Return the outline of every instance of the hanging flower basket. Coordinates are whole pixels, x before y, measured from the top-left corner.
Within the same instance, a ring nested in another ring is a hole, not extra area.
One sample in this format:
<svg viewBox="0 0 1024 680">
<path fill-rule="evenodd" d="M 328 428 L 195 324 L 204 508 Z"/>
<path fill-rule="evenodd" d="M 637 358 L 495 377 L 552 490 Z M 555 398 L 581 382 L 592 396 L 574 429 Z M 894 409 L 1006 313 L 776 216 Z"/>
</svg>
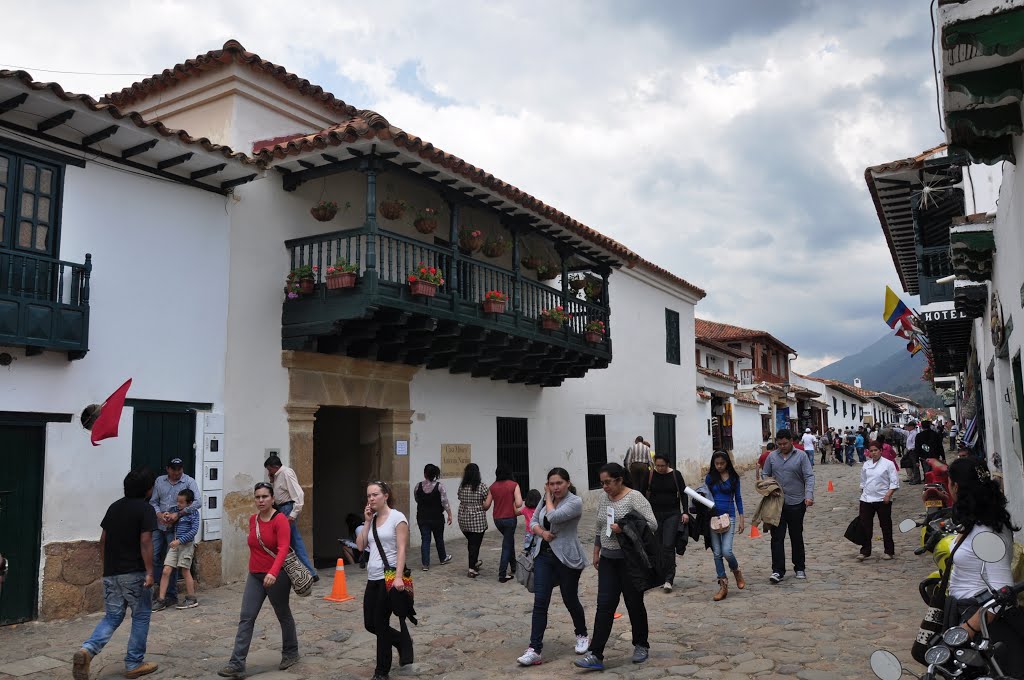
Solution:
<svg viewBox="0 0 1024 680">
<path fill-rule="evenodd" d="M 327 288 L 331 290 L 345 288 L 354 288 L 358 277 L 355 272 L 342 272 L 340 273 L 328 274 L 326 278 Z"/>
<path fill-rule="evenodd" d="M 414 228 L 419 232 L 423 234 L 431 234 L 437 229 L 438 223 L 437 218 L 428 218 L 422 217 L 416 219 L 413 224 Z"/>
<path fill-rule="evenodd" d="M 504 238 L 500 236 L 496 238 L 488 238 L 483 245 L 481 251 L 486 256 L 492 258 L 497 258 L 503 256 L 507 251 L 510 242 Z"/>
<path fill-rule="evenodd" d="M 431 298 L 435 296 L 439 285 L 416 279 L 418 280 L 409 282 L 410 294 L 414 296 L 425 297 Z"/>
<path fill-rule="evenodd" d="M 407 206 L 405 200 L 385 200 L 380 203 L 379 208 L 381 216 L 389 220 L 397 220 L 401 218 Z"/>
<path fill-rule="evenodd" d="M 584 337 L 585 341 L 591 344 L 599 344 L 603 341 L 603 337 L 600 333 L 591 331 L 584 332 Z"/>
<path fill-rule="evenodd" d="M 336 215 L 338 211 L 338 203 L 331 201 L 321 201 L 310 210 L 310 214 L 318 221 L 325 222 L 331 221 Z"/>
<path fill-rule="evenodd" d="M 547 262 L 537 267 L 536 272 L 537 280 L 542 281 L 553 280 L 559 276 L 561 272 L 561 267 L 553 263 Z"/>
<path fill-rule="evenodd" d="M 585 287 L 586 283 L 586 279 L 581 276 L 576 276 L 574 277 L 570 277 L 569 286 L 575 291 L 581 290 Z"/>
<path fill-rule="evenodd" d="M 459 236 L 459 244 L 461 249 L 466 253 L 472 253 L 477 251 L 484 245 L 485 239 L 483 232 L 477 229 L 469 228 L 460 229 Z"/>
<path fill-rule="evenodd" d="M 542 263 L 541 258 L 533 255 L 522 258 L 520 262 L 521 266 L 529 270 L 536 270 Z"/>
</svg>

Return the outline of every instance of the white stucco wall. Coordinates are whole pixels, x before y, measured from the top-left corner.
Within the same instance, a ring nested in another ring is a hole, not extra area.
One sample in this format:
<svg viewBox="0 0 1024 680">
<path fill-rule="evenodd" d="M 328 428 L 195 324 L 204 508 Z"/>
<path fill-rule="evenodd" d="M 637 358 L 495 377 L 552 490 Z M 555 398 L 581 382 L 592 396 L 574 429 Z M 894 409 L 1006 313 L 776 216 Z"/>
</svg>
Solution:
<svg viewBox="0 0 1024 680">
<path fill-rule="evenodd" d="M 739 403 L 733 405 L 733 413 L 734 425 L 733 429 L 734 445 L 734 459 L 741 463 L 755 463 L 763 448 L 760 409 L 756 406 Z"/>
<path fill-rule="evenodd" d="M 86 252 L 93 253 L 90 302 L 89 351 L 84 358 L 70 363 L 64 353 L 50 352 L 27 358 L 22 349 L 3 348 L 17 358 L 0 383 L 0 410 L 73 414 L 73 422 L 47 425 L 44 478 L 43 543 L 99 538 L 99 523 L 108 504 L 122 495 L 122 482 L 130 467 L 132 408 L 124 409 L 119 436 L 94 448 L 77 418 L 86 404 L 101 402 L 130 376 L 133 380 L 129 398 L 213 403 L 215 409 L 222 405 L 227 301 L 228 231 L 222 196 L 89 163 L 86 168 L 67 167 L 64 190 L 61 259 L 82 263 Z M 87 488 L 92 502 L 80 502 L 81 489 Z"/>
</svg>

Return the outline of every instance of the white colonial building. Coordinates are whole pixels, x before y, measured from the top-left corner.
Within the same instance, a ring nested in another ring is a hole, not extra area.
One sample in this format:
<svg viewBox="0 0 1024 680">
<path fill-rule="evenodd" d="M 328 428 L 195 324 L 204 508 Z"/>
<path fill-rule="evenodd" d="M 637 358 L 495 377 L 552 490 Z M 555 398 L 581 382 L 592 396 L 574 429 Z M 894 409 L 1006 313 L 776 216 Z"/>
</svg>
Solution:
<svg viewBox="0 0 1024 680">
<path fill-rule="evenodd" d="M 0 521 L 36 517 L 5 587 L 1 621 L 74 614 L 101 605 L 94 548 L 104 507 L 121 494 L 121 479 L 134 464 L 161 468 L 173 453 L 185 458 L 187 471 L 203 483 L 202 579 L 239 578 L 247 562 L 245 528 L 265 456 L 276 451 L 295 469 L 308 497 L 300 523 L 317 562 L 333 565 L 347 512 L 361 513 L 367 479 L 393 480 L 398 508 L 415 513 L 410 492 L 426 463 L 439 464 L 451 499 L 465 463 L 476 462 L 490 481 L 498 464 L 509 466 L 524 489 L 542 487 L 549 467 L 566 466 L 579 489 L 595 488 L 599 465 L 619 459 L 638 434 L 692 476 L 705 460 L 697 442 L 700 403 L 693 365 L 694 308 L 705 292 L 530 195 L 396 127 L 376 112 L 359 110 L 231 42 L 107 97 L 102 105 L 32 82 L 26 74 L 0 74 L 0 170 L 8 200 L 0 265 L 0 364 L 10 364 L 0 395 L 5 470 L 28 490 Z M 118 437 L 93 450 L 78 419 L 84 406 L 100 401 L 129 376 L 134 379 Z M 419 291 L 420 269 L 434 269 L 445 282 Z M 354 288 L 327 276 L 332 267 L 352 269 Z M 483 304 L 493 290 L 508 298 L 502 311 Z M 51 174 L 28 185 L 29 166 Z M 560 306 L 568 319 L 543 323 Z M 34 202 L 31 216 L 20 215 L 22 200 Z M 94 503 L 78 501 L 84 481 Z"/>
</svg>

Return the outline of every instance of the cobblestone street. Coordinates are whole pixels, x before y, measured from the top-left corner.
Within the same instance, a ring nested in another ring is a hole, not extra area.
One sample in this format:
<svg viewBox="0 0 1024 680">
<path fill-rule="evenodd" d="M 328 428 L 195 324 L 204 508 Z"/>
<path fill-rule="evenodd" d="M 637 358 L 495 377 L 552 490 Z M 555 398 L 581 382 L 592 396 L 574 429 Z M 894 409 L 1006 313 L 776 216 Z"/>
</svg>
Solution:
<svg viewBox="0 0 1024 680">
<path fill-rule="evenodd" d="M 870 561 L 856 562 L 857 549 L 841 537 L 857 506 L 859 466 L 817 465 L 816 503 L 807 516 L 808 580 L 796 581 L 790 570 L 782 585 L 769 585 L 769 538 L 736 537 L 735 552 L 749 584 L 743 592 L 732 587 L 724 602 L 711 602 L 716 587 L 711 553 L 692 544 L 679 563 L 675 592 L 650 591 L 647 595 L 652 647 L 648 663 L 633 666 L 627 616 L 618 620 L 606 655 L 607 673 L 636 678 L 799 678 L 806 680 L 844 677 L 869 678 L 868 655 L 878 646 L 890 649 L 910 664 L 909 649 L 924 610 L 916 589 L 919 580 L 932 568 L 929 556 L 913 557 L 917 534 L 896 535 L 896 561 L 882 562 L 880 538 Z M 553 599 L 542 665 L 521 670 L 514 661 L 528 644 L 532 596 L 514 582 L 497 583 L 498 533 L 488 531 L 482 554 L 485 562 L 480 579 L 470 580 L 465 575 L 465 543 L 452 541 L 453 563 L 424 573 L 418 570 L 418 548 L 412 552 L 420 625 L 413 629 L 417 663 L 392 675 L 470 680 L 521 675 L 527 679 L 586 674 L 570 665 L 574 657 L 571 623 L 557 595 Z M 374 639 L 363 629 L 361 602 L 365 571 L 347 570 L 352 601 L 337 605 L 321 599 L 330 592 L 333 570 L 323 570 L 312 599 L 291 599 L 299 630 L 301 662 L 285 672 L 278 671 L 280 631 L 268 604 L 259 619 L 248 664 L 249 673 L 264 680 L 369 678 L 373 671 Z M 161 665 L 154 678 L 213 678 L 228 658 L 237 622 L 241 588 L 236 584 L 200 593 L 200 608 L 154 613 L 147 658 Z M 97 613 L 71 621 L 0 627 L 0 680 L 70 677 L 71 657 L 101 617 Z M 93 661 L 93 677 L 120 677 L 129 626 L 126 620 L 104 652 Z M 904 486 L 895 497 L 894 522 L 921 512 L 917 488 Z M 580 586 L 589 626 L 594 620 L 596 589 L 595 571 L 588 567 Z M 742 475 L 748 521 L 758 503 L 751 471 Z M 590 527 L 594 518 L 588 513 L 583 520 Z M 825 491 L 830 478 L 836 492 Z"/>
</svg>

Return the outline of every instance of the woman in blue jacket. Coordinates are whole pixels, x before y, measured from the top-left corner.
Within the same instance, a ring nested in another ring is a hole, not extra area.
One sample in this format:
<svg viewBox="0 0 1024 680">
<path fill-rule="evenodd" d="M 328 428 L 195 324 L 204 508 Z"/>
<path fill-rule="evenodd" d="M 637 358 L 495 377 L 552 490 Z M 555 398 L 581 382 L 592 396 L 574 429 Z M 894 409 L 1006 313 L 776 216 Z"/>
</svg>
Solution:
<svg viewBox="0 0 1024 680">
<path fill-rule="evenodd" d="M 728 454 L 723 451 L 715 451 L 711 457 L 710 470 L 705 479 L 705 484 L 712 495 L 715 505 L 714 516 L 729 514 L 730 525 L 724 533 L 710 531 L 711 545 L 720 589 L 713 598 L 714 602 L 722 600 L 727 596 L 729 583 L 725 568 L 726 560 L 736 579 L 737 588 L 741 589 L 745 588 L 745 582 L 737 560 L 733 553 L 733 541 L 735 533 L 744 529 L 744 513 L 741 494 L 740 479 Z"/>
</svg>

